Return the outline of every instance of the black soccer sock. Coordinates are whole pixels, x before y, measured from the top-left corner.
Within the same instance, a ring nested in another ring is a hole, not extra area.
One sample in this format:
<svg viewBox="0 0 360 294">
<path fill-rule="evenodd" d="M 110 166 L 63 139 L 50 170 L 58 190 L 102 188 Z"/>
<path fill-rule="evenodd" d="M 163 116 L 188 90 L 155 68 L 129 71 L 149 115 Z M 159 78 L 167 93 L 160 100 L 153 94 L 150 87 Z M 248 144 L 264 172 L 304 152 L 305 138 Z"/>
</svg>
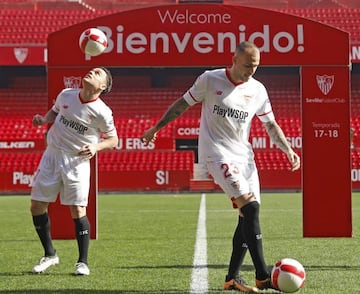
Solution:
<svg viewBox="0 0 360 294">
<path fill-rule="evenodd" d="M 39 237 L 42 245 L 44 249 L 44 256 L 54 256 L 56 252 L 53 246 L 52 241 L 50 229 L 50 221 L 48 215 L 48 213 L 43 213 L 45 214 L 34 216 L 32 216 L 33 220 L 33 223 Z"/>
<path fill-rule="evenodd" d="M 84 216 L 78 219 L 74 219 L 75 227 L 75 232 L 78 245 L 79 255 L 79 257 L 78 262 L 82 262 L 87 264 L 88 255 L 88 251 L 90 239 L 90 224 L 88 219 L 87 216 Z"/>
<path fill-rule="evenodd" d="M 252 259 L 256 272 L 256 279 L 262 280 L 268 278 L 268 272 L 266 264 L 263 256 L 262 237 L 259 220 L 259 203 L 256 201 L 252 201 L 240 209 L 244 215 L 243 226 L 243 230 L 244 234 Z"/>
<path fill-rule="evenodd" d="M 232 245 L 233 245 L 232 252 L 229 265 L 228 274 L 226 277 L 226 281 L 228 281 L 239 276 L 239 274 L 240 268 L 243 262 L 245 255 L 247 251 L 247 245 L 245 241 L 245 238 L 243 233 L 242 228 L 243 217 L 239 216 L 238 223 L 233 236 Z"/>
</svg>

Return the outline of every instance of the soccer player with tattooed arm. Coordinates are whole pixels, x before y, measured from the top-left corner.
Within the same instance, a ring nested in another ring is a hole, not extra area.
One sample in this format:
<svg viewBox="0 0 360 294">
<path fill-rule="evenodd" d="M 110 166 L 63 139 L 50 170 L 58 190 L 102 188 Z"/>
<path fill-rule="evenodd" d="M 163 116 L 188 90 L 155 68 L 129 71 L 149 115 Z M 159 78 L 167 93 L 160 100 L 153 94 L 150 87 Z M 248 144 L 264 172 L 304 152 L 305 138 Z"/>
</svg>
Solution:
<svg viewBox="0 0 360 294">
<path fill-rule="evenodd" d="M 232 66 L 228 68 L 222 68 L 206 71 L 198 77 L 188 91 L 171 105 L 159 121 L 142 135 L 141 139 L 145 145 L 155 141 L 157 133 L 166 125 L 177 118 L 190 107 L 198 103 L 202 104 L 198 151 L 199 155 L 199 163 L 204 164 L 210 174 L 228 196 L 234 208 L 239 210 L 238 223 L 234 233 L 232 242 L 233 246 L 227 274 L 225 278 L 224 289 L 248 293 L 256 293 L 263 289 L 272 288 L 270 274 L 263 253 L 262 237 L 259 219 L 260 197 L 260 187 L 258 174 L 254 158 L 254 153 L 249 138 L 252 118 L 256 116 L 263 124 L 271 140 L 286 154 L 289 161 L 289 168 L 293 171 L 300 169 L 300 158 L 290 146 L 282 130 L 276 121 L 266 89 L 262 83 L 256 80 L 253 76 L 260 62 L 260 52 L 256 45 L 250 42 L 243 42 L 238 45 L 232 58 Z M 255 286 L 251 286 L 244 281 L 240 274 L 243 261 L 247 250 L 249 250 L 255 269 Z"/>
<path fill-rule="evenodd" d="M 88 252 L 90 237 L 90 225 L 86 213 L 90 184 L 90 160 L 97 152 L 115 147 L 118 142 L 118 138 L 111 109 L 103 102 L 100 96 L 108 93 L 112 86 L 112 77 L 110 71 L 102 66 L 90 70 L 82 79 L 82 89 L 67 88 L 61 91 L 52 107 L 44 116 L 37 114 L 33 117 L 33 126 L 40 126 L 46 124 L 52 124 L 47 135 L 47 146 L 39 164 L 34 180 L 31 193 L 31 211 L 33 223 L 44 250 L 44 256 L 40 258 L 39 263 L 33 267 L 33 273 L 39 273 L 44 272 L 50 267 L 59 263 L 59 258 L 53 244 L 50 231 L 50 220 L 48 214 L 48 204 L 55 201 L 60 192 L 60 204 L 69 206 L 74 225 L 78 248 L 79 256 L 75 265 L 75 275 L 90 275 L 88 264 Z"/>
</svg>

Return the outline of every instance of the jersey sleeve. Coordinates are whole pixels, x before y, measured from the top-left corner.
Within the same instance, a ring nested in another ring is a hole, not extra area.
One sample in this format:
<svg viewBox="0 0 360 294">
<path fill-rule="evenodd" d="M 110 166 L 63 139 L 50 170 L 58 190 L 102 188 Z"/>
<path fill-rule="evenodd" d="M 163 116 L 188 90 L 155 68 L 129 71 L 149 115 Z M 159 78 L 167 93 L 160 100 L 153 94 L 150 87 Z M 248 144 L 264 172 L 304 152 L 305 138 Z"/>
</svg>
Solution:
<svg viewBox="0 0 360 294">
<path fill-rule="evenodd" d="M 113 116 L 112 112 L 110 108 L 106 108 L 103 114 L 103 116 L 100 125 L 100 130 L 103 136 L 106 138 L 117 136 L 117 131 L 115 125 Z"/>
<path fill-rule="evenodd" d="M 196 104 L 202 102 L 206 96 L 206 91 L 207 87 L 208 75 L 206 70 L 204 73 L 197 77 L 197 78 L 194 83 L 189 90 L 185 93 L 183 97 L 187 103 L 191 106 Z"/>
<path fill-rule="evenodd" d="M 263 122 L 267 122 L 275 120 L 275 117 L 272 108 L 270 100 L 268 96 L 268 94 L 264 86 L 262 85 L 261 85 L 259 93 L 262 103 L 256 113 L 257 117 Z"/>
<path fill-rule="evenodd" d="M 53 112 L 59 113 L 60 109 L 60 104 L 61 96 L 64 91 L 66 91 L 66 89 L 63 89 L 58 95 L 52 107 L 52 111 L 55 111 Z"/>
</svg>

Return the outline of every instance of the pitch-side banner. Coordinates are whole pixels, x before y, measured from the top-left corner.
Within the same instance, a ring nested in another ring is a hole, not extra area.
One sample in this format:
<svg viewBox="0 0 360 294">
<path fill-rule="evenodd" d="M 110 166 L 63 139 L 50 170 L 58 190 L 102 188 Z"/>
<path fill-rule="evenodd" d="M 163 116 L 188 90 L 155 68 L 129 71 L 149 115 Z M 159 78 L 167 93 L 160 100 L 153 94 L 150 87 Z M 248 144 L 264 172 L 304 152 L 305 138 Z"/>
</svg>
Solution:
<svg viewBox="0 0 360 294">
<path fill-rule="evenodd" d="M 47 50 L 46 46 L 40 45 L 33 46 L 27 45 L 21 46 L 23 45 L 0 45 L 0 65 L 22 66 L 41 65 L 45 65 L 47 62 Z"/>
<path fill-rule="evenodd" d="M 302 100 L 303 176 L 304 236 L 309 237 L 317 236 L 324 237 L 335 236 L 339 237 L 352 236 L 351 181 L 350 162 L 350 120 L 349 77 L 350 73 L 348 67 L 332 67 L 303 67 L 301 71 L 302 79 Z"/>
<path fill-rule="evenodd" d="M 338 64 L 349 64 L 349 48 L 348 33 L 340 31 L 334 28 L 306 19 L 273 11 L 247 7 L 211 4 L 192 4 L 188 5 L 176 5 L 160 6 L 126 11 L 115 14 L 105 16 L 75 25 L 64 30 L 49 34 L 48 45 L 51 49 L 48 53 L 48 66 L 84 66 L 101 64 L 107 66 L 221 66 L 231 63 L 231 57 L 238 43 L 245 40 L 252 41 L 258 45 L 262 53 L 262 65 Z M 95 57 L 86 56 L 80 50 L 78 43 L 79 37 L 84 30 L 90 27 L 97 27 L 106 33 L 110 45 L 102 55 Z M 337 46 L 337 44 L 348 44 L 345 46 Z M 321 59 L 317 58 L 321 54 Z"/>
</svg>

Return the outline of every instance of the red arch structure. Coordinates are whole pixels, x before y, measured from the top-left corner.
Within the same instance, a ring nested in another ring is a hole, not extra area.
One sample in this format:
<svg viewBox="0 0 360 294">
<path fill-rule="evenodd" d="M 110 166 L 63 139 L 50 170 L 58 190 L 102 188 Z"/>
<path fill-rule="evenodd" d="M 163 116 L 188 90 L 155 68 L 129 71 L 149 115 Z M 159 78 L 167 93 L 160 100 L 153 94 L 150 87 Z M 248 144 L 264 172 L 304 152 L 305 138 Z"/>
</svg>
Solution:
<svg viewBox="0 0 360 294">
<path fill-rule="evenodd" d="M 273 11 L 247 7 L 213 4 L 185 4 L 183 5 L 167 5 L 126 11 L 98 18 L 66 28 L 50 35 L 48 39 L 48 81 L 49 105 L 64 86 L 64 77 L 81 76 L 93 66 L 122 67 L 194 67 L 223 66 L 228 65 L 237 44 L 243 40 L 254 41 L 262 51 L 261 66 L 296 66 L 300 67 L 301 85 L 302 127 L 303 146 L 302 153 L 303 227 L 304 237 L 352 237 L 350 161 L 350 83 L 349 34 L 335 28 L 306 19 Z M 82 31 L 90 27 L 98 27 L 106 33 L 109 39 L 109 45 L 104 54 L 94 57 L 85 56 L 79 49 L 78 39 Z M 93 165 L 94 177 L 90 199 L 90 220 L 92 224 L 92 239 L 97 237 L 96 197 L 97 185 L 96 161 Z M 74 236 L 66 228 L 62 215 L 57 209 L 52 209 L 54 233 L 54 238 L 70 238 Z"/>
</svg>

